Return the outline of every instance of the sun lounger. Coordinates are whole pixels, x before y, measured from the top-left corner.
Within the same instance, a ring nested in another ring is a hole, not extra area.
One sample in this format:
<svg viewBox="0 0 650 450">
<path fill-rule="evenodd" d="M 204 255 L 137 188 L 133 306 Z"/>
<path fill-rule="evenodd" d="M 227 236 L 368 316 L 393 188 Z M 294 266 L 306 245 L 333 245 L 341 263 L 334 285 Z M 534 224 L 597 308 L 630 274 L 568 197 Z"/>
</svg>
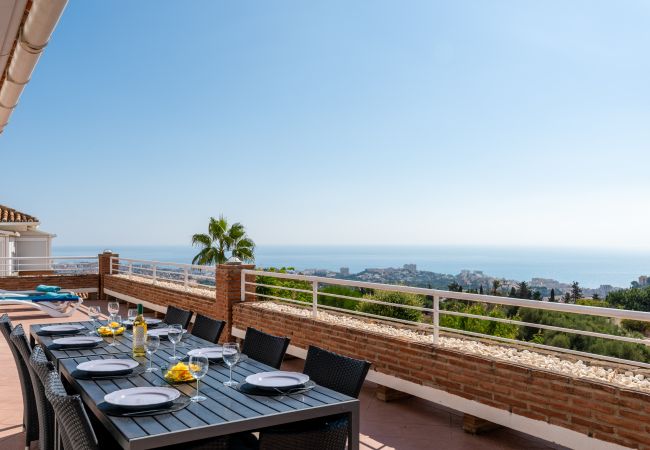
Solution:
<svg viewBox="0 0 650 450">
<path fill-rule="evenodd" d="M 82 303 L 83 299 L 70 291 L 61 291 L 57 293 L 47 293 L 35 291 L 10 291 L 0 290 L 0 306 L 7 305 L 12 305 L 29 306 L 40 310 L 46 313 L 52 317 L 70 317 Z"/>
</svg>

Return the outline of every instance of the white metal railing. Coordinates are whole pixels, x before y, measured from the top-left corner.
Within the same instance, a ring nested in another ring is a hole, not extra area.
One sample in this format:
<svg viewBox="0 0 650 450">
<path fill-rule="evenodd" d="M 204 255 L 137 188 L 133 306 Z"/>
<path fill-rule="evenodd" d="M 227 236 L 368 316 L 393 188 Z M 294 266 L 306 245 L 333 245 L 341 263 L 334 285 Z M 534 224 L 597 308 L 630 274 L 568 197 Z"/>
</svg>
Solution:
<svg viewBox="0 0 650 450">
<path fill-rule="evenodd" d="M 319 309 L 332 310 L 349 314 L 416 326 L 430 332 L 435 346 L 439 343 L 441 331 L 488 339 L 549 350 L 565 352 L 575 355 L 650 368 L 650 362 L 636 361 L 553 346 L 441 326 L 440 317 L 445 315 L 463 317 L 573 334 L 650 346 L 650 339 L 609 334 L 545 324 L 526 322 L 509 318 L 494 317 L 473 314 L 441 308 L 441 301 L 458 300 L 496 305 L 510 306 L 590 316 L 598 316 L 612 319 L 650 322 L 650 312 L 646 312 L 572 304 L 538 301 L 488 295 L 375 283 L 293 274 L 252 270 L 243 270 L 241 281 L 241 300 L 245 301 L 247 295 L 254 295 L 260 298 L 302 305 L 311 307 L 312 316 L 316 319 Z M 357 288 L 408 293 L 426 296 L 432 299 L 431 308 L 384 302 L 367 298 L 355 297 L 320 291 L 319 287 L 332 285 Z M 330 297 L 420 311 L 431 321 L 417 322 L 321 304 L 318 297 Z M 256 291 L 258 287 L 309 295 L 309 301 L 299 300 L 280 296 L 254 292 L 247 292 L 246 286 L 254 286 Z M 291 287 L 256 282 L 258 276 L 268 277 L 300 281 L 311 284 L 310 288 Z M 247 281 L 246 275 L 254 275 L 256 281 Z"/>
<path fill-rule="evenodd" d="M 66 256 L 44 257 L 25 257 L 15 256 L 13 257 L 0 257 L 0 276 L 9 276 L 22 274 L 32 272 L 48 272 L 59 275 L 63 274 L 67 275 L 82 274 L 98 274 L 98 256 Z"/>
<path fill-rule="evenodd" d="M 176 263 L 115 257 L 111 257 L 109 274 L 115 274 L 124 275 L 130 278 L 143 278 L 149 280 L 154 284 L 166 283 L 170 283 L 186 289 L 193 288 L 215 289 L 216 283 L 216 268 L 213 266 Z"/>
</svg>

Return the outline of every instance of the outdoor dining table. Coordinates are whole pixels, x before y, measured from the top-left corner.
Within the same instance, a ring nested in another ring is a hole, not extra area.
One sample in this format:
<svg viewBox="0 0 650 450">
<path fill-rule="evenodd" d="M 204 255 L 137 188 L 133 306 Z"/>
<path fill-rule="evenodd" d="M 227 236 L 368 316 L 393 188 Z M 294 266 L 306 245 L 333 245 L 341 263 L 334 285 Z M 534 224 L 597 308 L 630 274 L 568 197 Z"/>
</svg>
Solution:
<svg viewBox="0 0 650 450">
<path fill-rule="evenodd" d="M 131 358 L 130 332 L 118 337 L 119 346 L 114 347 L 104 346 L 80 350 L 47 350 L 47 345 L 51 345 L 51 337 L 38 335 L 39 325 L 32 325 L 31 338 L 44 346 L 70 388 L 80 395 L 87 408 L 115 439 L 121 448 L 137 450 L 190 442 L 243 432 L 252 432 L 268 427 L 339 414 L 347 414 L 350 422 L 348 440 L 349 448 L 355 450 L 359 448 L 359 400 L 317 385 L 308 391 L 294 394 L 281 394 L 269 396 L 250 395 L 223 384 L 229 378 L 229 370 L 223 363 L 211 363 L 208 373 L 201 381 L 201 394 L 208 398 L 204 401 L 190 404 L 185 408 L 172 412 L 148 416 L 126 417 L 107 414 L 101 406 L 105 394 L 121 389 L 156 386 L 174 387 L 186 396 L 194 395 L 197 382 L 183 383 L 171 385 L 163 377 L 165 371 L 145 372 L 117 378 L 104 379 L 81 378 L 75 377 L 75 369 L 79 363 L 91 360 L 109 358 Z M 233 380 L 242 383 L 249 374 L 276 370 L 242 354 L 242 359 L 233 369 Z M 172 352 L 171 345 L 165 340 L 152 359 L 154 366 L 164 368 L 175 363 L 168 359 Z M 177 354 L 184 356 L 191 349 L 216 345 L 194 336 L 185 335 L 185 347 L 177 347 Z M 76 322 L 91 329 L 90 322 Z M 144 364 L 145 358 L 133 358 Z"/>
</svg>

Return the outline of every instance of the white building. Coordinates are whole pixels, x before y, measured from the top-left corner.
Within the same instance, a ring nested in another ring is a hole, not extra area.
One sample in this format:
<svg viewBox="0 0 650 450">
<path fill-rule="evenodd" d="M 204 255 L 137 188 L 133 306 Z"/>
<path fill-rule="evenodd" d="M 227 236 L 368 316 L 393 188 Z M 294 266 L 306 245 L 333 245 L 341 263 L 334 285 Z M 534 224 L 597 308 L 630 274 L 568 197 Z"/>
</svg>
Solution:
<svg viewBox="0 0 650 450">
<path fill-rule="evenodd" d="M 36 217 L 18 211 L 0 204 L 0 275 L 9 275 L 19 271 L 39 271 L 51 269 L 46 261 L 37 261 L 19 258 L 40 257 L 50 257 L 52 240 L 57 235 L 38 230 L 40 223 Z M 5 258 L 15 258 L 10 260 Z"/>
</svg>

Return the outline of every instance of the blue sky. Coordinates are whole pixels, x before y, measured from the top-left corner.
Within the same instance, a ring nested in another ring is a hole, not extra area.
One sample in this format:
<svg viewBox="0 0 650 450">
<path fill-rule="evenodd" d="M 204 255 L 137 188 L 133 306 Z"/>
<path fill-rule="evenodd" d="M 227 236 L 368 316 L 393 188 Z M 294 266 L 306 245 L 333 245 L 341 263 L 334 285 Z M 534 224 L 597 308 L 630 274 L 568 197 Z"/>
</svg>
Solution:
<svg viewBox="0 0 650 450">
<path fill-rule="evenodd" d="M 642 1 L 493 1 L 219 2 L 138 1 L 71 1 L 0 142 L 2 157 L 1 202 L 40 217 L 46 230 L 58 233 L 58 244 L 186 244 L 191 234 L 204 229 L 208 216 L 221 214 L 244 223 L 259 244 L 461 244 L 617 247 L 650 247 L 647 235 L 649 222 L 650 64 L 650 4 Z"/>
</svg>

